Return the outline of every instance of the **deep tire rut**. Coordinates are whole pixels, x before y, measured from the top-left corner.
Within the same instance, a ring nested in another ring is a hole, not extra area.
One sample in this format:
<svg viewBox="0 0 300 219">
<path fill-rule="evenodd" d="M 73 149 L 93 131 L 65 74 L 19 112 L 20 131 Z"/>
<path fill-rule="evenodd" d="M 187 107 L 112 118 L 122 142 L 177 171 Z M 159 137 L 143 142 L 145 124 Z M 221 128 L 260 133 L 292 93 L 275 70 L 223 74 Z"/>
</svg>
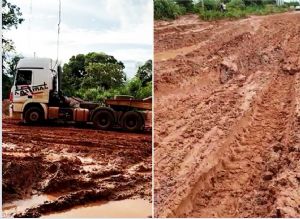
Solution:
<svg viewBox="0 0 300 219">
<path fill-rule="evenodd" d="M 274 166 L 279 156 L 276 146 L 287 147 L 283 143 L 286 137 L 284 133 L 287 128 L 288 120 L 294 109 L 291 107 L 293 87 L 290 86 L 293 80 L 292 76 L 281 75 L 273 81 L 267 92 L 263 94 L 261 99 L 254 108 L 254 112 L 249 123 L 240 130 L 236 130 L 235 137 L 233 141 L 229 143 L 229 147 L 219 162 L 221 164 L 211 169 L 212 173 L 206 173 L 206 179 L 202 179 L 197 183 L 190 196 L 192 205 L 191 214 L 184 209 L 178 208 L 178 216 L 182 217 L 188 215 L 192 217 L 249 217 L 255 215 L 256 217 L 267 216 L 276 216 L 276 209 L 271 209 L 276 198 L 275 191 L 268 187 L 268 183 L 279 172 L 279 167 Z M 252 205 L 253 200 L 256 204 Z M 186 212 L 181 215 L 180 212 Z M 252 206 L 260 206 L 254 208 Z"/>
</svg>

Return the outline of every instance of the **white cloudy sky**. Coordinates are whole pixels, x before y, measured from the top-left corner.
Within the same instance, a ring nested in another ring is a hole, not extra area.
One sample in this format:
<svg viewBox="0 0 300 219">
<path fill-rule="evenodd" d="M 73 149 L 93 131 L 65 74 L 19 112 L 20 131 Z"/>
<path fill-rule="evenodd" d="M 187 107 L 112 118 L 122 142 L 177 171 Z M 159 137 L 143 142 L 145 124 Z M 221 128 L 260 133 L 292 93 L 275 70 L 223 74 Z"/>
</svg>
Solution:
<svg viewBox="0 0 300 219">
<path fill-rule="evenodd" d="M 59 60 L 66 63 L 72 55 L 81 53 L 85 54 L 92 51 L 99 52 L 104 52 L 113 56 L 119 60 L 123 61 L 126 67 L 125 71 L 130 79 L 134 75 L 138 65 L 149 59 L 152 59 L 153 29 L 153 0 L 61 0 L 62 8 L 62 17 L 60 37 L 60 45 Z M 33 57 L 34 51 L 37 57 L 48 57 L 56 59 L 56 48 L 59 0 L 10 0 L 10 2 L 20 7 L 25 21 L 20 25 L 18 29 L 13 29 L 5 34 L 6 36 L 14 41 L 17 51 L 26 57 Z M 32 4 L 32 11 L 30 9 Z"/>
</svg>

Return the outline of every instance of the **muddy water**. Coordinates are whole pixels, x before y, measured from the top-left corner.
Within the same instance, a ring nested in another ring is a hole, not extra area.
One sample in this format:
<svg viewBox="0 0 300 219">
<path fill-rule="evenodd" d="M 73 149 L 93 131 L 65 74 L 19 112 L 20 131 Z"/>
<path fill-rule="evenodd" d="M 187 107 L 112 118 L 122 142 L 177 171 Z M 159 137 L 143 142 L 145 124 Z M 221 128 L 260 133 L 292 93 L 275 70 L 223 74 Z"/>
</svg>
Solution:
<svg viewBox="0 0 300 219">
<path fill-rule="evenodd" d="M 58 209 L 65 209 L 64 214 L 67 210 L 78 209 L 79 203 L 85 208 L 84 204 L 88 204 L 93 200 L 112 200 L 116 197 L 141 197 L 151 200 L 151 166 L 152 160 L 151 139 L 151 133 L 103 132 L 90 129 L 77 129 L 72 127 L 32 126 L 22 126 L 4 118 L 3 123 L 3 135 L 4 149 L 2 154 L 3 170 L 3 204 L 4 216 L 8 217 L 14 215 L 22 217 L 44 216 L 63 212 Z M 55 199 L 49 203 L 44 204 L 50 198 L 37 196 L 28 200 L 28 194 L 42 194 L 45 192 L 50 193 L 55 192 L 60 193 L 61 200 Z M 147 214 L 147 207 L 140 215 L 150 216 L 151 211 Z M 137 165 L 137 169 L 129 173 L 130 167 Z M 106 203 L 97 204 L 88 207 L 96 207 Z M 20 202 L 12 202 L 15 200 L 24 200 Z M 88 136 L 88 139 L 83 139 L 82 136 Z M 113 211 L 120 211 L 115 207 Z"/>
<path fill-rule="evenodd" d="M 152 204 L 146 200 L 140 199 L 126 199 L 128 200 L 101 202 L 97 202 L 81 206 L 75 207 L 73 209 L 57 213 L 49 214 L 41 217 L 60 218 L 83 217 L 109 217 L 113 218 L 124 217 L 147 217 L 152 215 Z M 2 210 L 4 219 L 5 218 L 11 217 L 16 213 L 24 212 L 27 208 L 35 207 L 47 201 L 51 201 L 55 200 L 59 197 L 55 195 L 33 195 L 32 197 L 27 199 L 14 201 L 13 202 L 4 204 Z"/>
<path fill-rule="evenodd" d="M 165 61 L 169 59 L 172 59 L 179 55 L 186 55 L 186 54 L 195 50 L 203 44 L 200 43 L 199 45 L 195 45 L 181 48 L 179 49 L 171 50 L 164 52 L 156 53 L 155 56 L 155 61 Z"/>
<path fill-rule="evenodd" d="M 144 217 L 148 217 L 152 215 L 152 204 L 145 200 L 141 199 L 126 199 L 128 200 L 115 201 L 103 202 L 99 202 L 78 207 L 72 209 L 68 211 L 46 215 L 42 216 L 45 218 L 76 218 L 84 217 L 87 218 L 105 217 L 114 218 L 121 218 L 128 217 L 126 218 L 135 217 L 139 218 Z"/>
<path fill-rule="evenodd" d="M 44 203 L 46 201 L 52 201 L 58 198 L 58 196 L 52 195 L 33 195 L 33 196 L 27 199 L 13 201 L 13 202 L 3 204 L 2 211 L 3 217 L 10 217 L 14 214 L 16 213 L 25 211 L 28 208 L 34 207 Z"/>
</svg>

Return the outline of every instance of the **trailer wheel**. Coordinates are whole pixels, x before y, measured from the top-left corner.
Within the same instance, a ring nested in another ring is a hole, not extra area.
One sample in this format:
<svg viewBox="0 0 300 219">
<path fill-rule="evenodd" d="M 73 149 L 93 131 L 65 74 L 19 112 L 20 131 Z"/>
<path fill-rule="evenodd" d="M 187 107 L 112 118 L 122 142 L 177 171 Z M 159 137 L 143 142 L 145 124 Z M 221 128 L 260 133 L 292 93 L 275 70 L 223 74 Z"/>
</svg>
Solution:
<svg viewBox="0 0 300 219">
<path fill-rule="evenodd" d="M 25 123 L 34 124 L 36 124 L 42 121 L 43 119 L 43 114 L 40 108 L 36 107 L 32 107 L 28 108 L 25 112 L 24 119 L 25 119 Z"/>
<path fill-rule="evenodd" d="M 93 123 L 95 128 L 103 130 L 107 130 L 111 129 L 114 123 L 114 119 L 113 115 L 109 111 L 103 110 L 102 111 L 95 112 L 97 113 L 93 116 Z"/>
<path fill-rule="evenodd" d="M 132 132 L 136 131 L 140 131 L 142 128 L 144 124 L 143 118 L 140 115 L 140 114 L 134 111 L 129 111 L 124 114 L 123 121 L 123 128 L 129 131 L 133 131 Z"/>
</svg>

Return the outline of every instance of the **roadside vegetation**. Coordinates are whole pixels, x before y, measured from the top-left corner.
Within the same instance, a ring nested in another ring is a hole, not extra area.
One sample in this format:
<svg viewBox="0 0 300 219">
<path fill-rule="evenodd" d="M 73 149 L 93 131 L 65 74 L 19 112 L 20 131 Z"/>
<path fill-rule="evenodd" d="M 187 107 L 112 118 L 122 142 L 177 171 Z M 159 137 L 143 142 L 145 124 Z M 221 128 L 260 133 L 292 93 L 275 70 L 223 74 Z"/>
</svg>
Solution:
<svg viewBox="0 0 300 219">
<path fill-rule="evenodd" d="M 166 20 L 170 19 L 174 19 L 181 15 L 189 13 L 199 14 L 199 17 L 204 20 L 232 19 L 244 18 L 250 15 L 266 15 L 268 14 L 284 12 L 289 10 L 291 6 L 300 4 L 296 2 L 290 3 L 286 3 L 281 6 L 276 6 L 276 0 L 202 0 L 194 1 L 186 0 L 188 1 L 180 0 L 154 0 L 154 11 L 155 19 Z M 221 3 L 226 3 L 226 11 L 221 11 Z"/>
<path fill-rule="evenodd" d="M 12 83 L 12 78 L 14 74 L 15 70 L 16 64 L 20 58 L 20 57 L 17 53 L 15 48 L 14 43 L 11 39 L 7 38 L 7 32 L 14 28 L 18 28 L 18 26 L 25 20 L 22 18 L 22 14 L 19 7 L 16 5 L 12 4 L 6 0 L 2 0 L 2 99 L 6 99 L 8 97 L 9 93 Z"/>
<path fill-rule="evenodd" d="M 179 15 L 183 15 L 184 13 L 184 9 L 178 4 L 176 4 L 176 2 L 172 0 L 155 0 L 154 3 L 154 18 L 158 20 L 174 19 L 178 17 Z"/>
<path fill-rule="evenodd" d="M 80 97 L 85 100 L 94 101 L 102 101 L 107 98 L 111 98 L 117 95 L 129 95 L 139 99 L 143 99 L 152 95 L 152 60 L 146 61 L 143 65 L 139 66 L 135 75 L 132 79 L 128 80 L 126 79 L 126 75 L 124 71 L 125 66 L 122 62 L 117 60 L 112 56 L 102 53 L 91 52 L 85 55 L 83 54 L 79 54 L 71 57 L 68 63 L 64 64 L 62 78 L 62 88 L 64 95 Z"/>
<path fill-rule="evenodd" d="M 204 11 L 199 2 L 195 7 L 201 19 L 206 20 L 214 20 L 227 18 L 232 19 L 244 18 L 250 15 L 268 15 L 268 14 L 284 12 L 289 10 L 289 7 L 286 5 L 281 6 L 277 6 L 275 1 L 255 1 L 237 0 L 233 0 L 229 1 L 226 5 L 226 11 L 224 12 L 220 11 L 220 6 L 221 2 L 217 0 L 204 0 L 205 6 Z M 207 7 L 207 3 L 214 1 L 213 7 Z"/>
</svg>

